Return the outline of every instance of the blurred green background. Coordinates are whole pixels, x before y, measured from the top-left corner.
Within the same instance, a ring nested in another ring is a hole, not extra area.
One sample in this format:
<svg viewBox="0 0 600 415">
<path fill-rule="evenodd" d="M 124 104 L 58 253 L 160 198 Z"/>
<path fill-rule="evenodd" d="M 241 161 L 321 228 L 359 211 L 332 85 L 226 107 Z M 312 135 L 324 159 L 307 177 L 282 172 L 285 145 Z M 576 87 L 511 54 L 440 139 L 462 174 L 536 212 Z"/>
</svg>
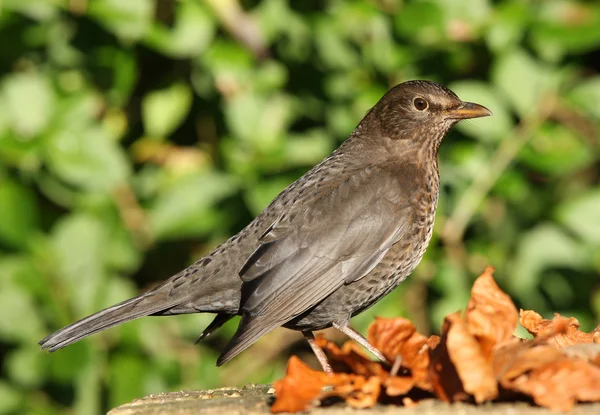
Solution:
<svg viewBox="0 0 600 415">
<path fill-rule="evenodd" d="M 278 329 L 223 368 L 214 367 L 218 351 L 235 329 L 235 322 L 197 346 L 193 342 L 212 316 L 202 315 L 142 319 L 102 333 L 53 354 L 41 353 L 36 342 L 53 330 L 150 287 L 183 268 L 246 225 L 278 192 L 337 147 L 388 88 L 404 80 L 426 78 L 445 84 L 463 98 L 492 108 L 495 117 L 463 123 L 447 137 L 440 150 L 442 189 L 434 239 L 424 260 L 410 279 L 378 305 L 353 321 L 363 333 L 374 315 L 408 316 L 425 332 L 438 330 L 443 316 L 465 306 L 472 281 L 488 262 L 496 267 L 499 283 L 522 306 L 551 316 L 553 311 L 575 316 L 590 330 L 600 318 L 600 3 L 596 1 L 384 0 L 339 1 L 293 0 L 0 0 L 0 414 L 97 414 L 142 395 L 164 391 L 269 382 L 283 374 L 286 359 L 292 352 L 312 360 L 300 334 Z"/>
</svg>

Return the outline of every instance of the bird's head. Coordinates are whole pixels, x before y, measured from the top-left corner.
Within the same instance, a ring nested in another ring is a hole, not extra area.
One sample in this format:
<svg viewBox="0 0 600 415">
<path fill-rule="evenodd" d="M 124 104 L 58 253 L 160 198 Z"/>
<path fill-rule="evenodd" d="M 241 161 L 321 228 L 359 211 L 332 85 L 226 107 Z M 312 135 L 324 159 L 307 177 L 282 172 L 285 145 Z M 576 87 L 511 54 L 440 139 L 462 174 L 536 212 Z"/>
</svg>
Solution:
<svg viewBox="0 0 600 415">
<path fill-rule="evenodd" d="M 447 88 L 433 82 L 420 80 L 402 83 L 389 90 L 375 106 L 370 114 L 375 116 L 380 129 L 386 136 L 394 140 L 410 140 L 432 145 L 437 149 L 442 138 L 454 124 L 461 120 L 488 116 L 493 115 L 491 111 L 479 104 L 463 101 L 453 92 Z"/>
</svg>

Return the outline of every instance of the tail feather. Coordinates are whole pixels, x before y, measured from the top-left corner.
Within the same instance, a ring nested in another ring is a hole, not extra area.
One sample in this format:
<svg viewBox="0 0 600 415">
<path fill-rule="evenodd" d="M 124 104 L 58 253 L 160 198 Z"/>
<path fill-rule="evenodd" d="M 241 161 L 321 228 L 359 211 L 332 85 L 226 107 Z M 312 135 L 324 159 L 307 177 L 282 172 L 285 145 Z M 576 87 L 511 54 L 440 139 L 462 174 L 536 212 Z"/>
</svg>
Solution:
<svg viewBox="0 0 600 415">
<path fill-rule="evenodd" d="M 227 344 L 217 360 L 217 366 L 220 366 L 227 362 L 249 347 L 264 335 L 280 325 L 277 321 L 274 324 L 271 318 L 260 318 L 264 316 L 258 317 L 243 317 L 235 334 Z"/>
<path fill-rule="evenodd" d="M 164 296 L 157 293 L 149 293 L 127 300 L 82 319 L 51 334 L 39 342 L 43 350 L 47 350 L 52 352 L 67 346 L 97 332 L 122 323 L 166 310 L 180 303 L 181 299 L 178 301 L 164 301 Z"/>
</svg>

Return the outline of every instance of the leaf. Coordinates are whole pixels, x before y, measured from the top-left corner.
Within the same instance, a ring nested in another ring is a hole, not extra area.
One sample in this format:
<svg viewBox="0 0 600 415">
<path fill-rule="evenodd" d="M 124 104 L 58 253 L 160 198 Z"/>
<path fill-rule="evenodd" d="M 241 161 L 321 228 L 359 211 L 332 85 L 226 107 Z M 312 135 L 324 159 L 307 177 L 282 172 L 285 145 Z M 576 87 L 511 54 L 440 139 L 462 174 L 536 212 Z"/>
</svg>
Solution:
<svg viewBox="0 0 600 415">
<path fill-rule="evenodd" d="M 40 353 L 39 349 L 32 345 L 34 347 L 25 347 L 14 351 L 6 355 L 4 360 L 6 372 L 11 381 L 18 385 L 30 388 L 36 388 L 40 387 L 45 375 L 46 362 L 44 358 L 44 354 Z"/>
<path fill-rule="evenodd" d="M 574 173 L 594 163 L 595 159 L 592 148 L 581 136 L 571 129 L 559 124 L 544 124 L 539 128 L 537 132 L 520 152 L 518 156 L 518 160 L 549 176 L 561 178 L 568 174 Z"/>
<path fill-rule="evenodd" d="M 114 0 L 95 0 L 88 5 L 87 12 L 91 17 L 97 20 L 111 32 L 123 41 L 127 43 L 138 41 L 147 34 L 151 26 L 154 10 L 153 11 L 154 2 L 146 0 L 130 0 L 126 1 Z"/>
<path fill-rule="evenodd" d="M 0 241 L 14 247 L 25 248 L 31 240 L 37 230 L 39 216 L 38 207 L 34 193 L 27 187 L 22 186 L 19 182 L 0 177 L 0 219 Z"/>
<path fill-rule="evenodd" d="M 167 88 L 149 93 L 142 99 L 142 118 L 144 125 L 145 131 L 148 136 L 160 138 L 166 137 L 174 131 L 185 119 L 190 111 L 193 97 L 191 90 L 188 86 L 182 83 L 176 83 Z"/>
<path fill-rule="evenodd" d="M 99 219 L 88 214 L 80 213 L 76 213 L 66 216 L 55 225 L 52 231 L 51 241 L 55 262 L 55 278 L 62 283 L 61 287 L 64 292 L 64 299 L 74 306 L 76 316 L 82 316 L 97 311 L 97 305 L 102 293 L 102 287 L 107 278 L 104 260 L 104 251 L 108 243 L 108 234 L 104 223 Z"/>
<path fill-rule="evenodd" d="M 518 293 L 520 299 L 536 307 L 542 307 L 544 303 L 537 289 L 537 285 L 542 277 L 542 271 L 548 267 L 565 266 L 576 268 L 580 267 L 583 263 L 584 254 L 576 242 L 559 228 L 553 224 L 543 223 L 522 235 L 518 247 L 512 274 L 509 276 L 513 291 Z"/>
<path fill-rule="evenodd" d="M 483 273 L 476 279 L 471 291 L 471 297 L 466 309 L 465 318 L 469 331 L 479 342 L 486 359 L 490 362 L 494 346 L 498 344 L 510 340 L 516 327 L 518 319 L 517 310 L 509 296 L 500 289 L 493 278 L 494 269 L 488 265 Z"/>
<path fill-rule="evenodd" d="M 588 113 L 596 119 L 600 119 L 600 106 L 596 105 L 600 100 L 600 76 L 594 76 L 583 80 L 568 93 L 568 98 L 575 108 L 582 109 Z"/>
<path fill-rule="evenodd" d="M 0 89 L 0 100 L 3 100 L 7 111 L 6 117 L 9 124 L 15 133 L 26 139 L 29 139 L 39 134 L 46 129 L 52 117 L 55 98 L 53 89 L 48 79 L 40 73 L 32 72 L 28 73 L 23 73 L 13 74 L 5 78 Z"/>
<path fill-rule="evenodd" d="M 275 382 L 273 386 L 275 390 L 275 401 L 270 409 L 272 413 L 291 412 L 297 412 L 307 410 L 320 393 L 326 382 L 327 374 L 311 370 L 295 356 L 292 356 L 289 361 L 285 377 L 281 380 Z"/>
<path fill-rule="evenodd" d="M 215 25 L 210 15 L 205 9 L 201 3 L 190 1 L 176 3 L 175 21 L 172 27 L 166 27 L 156 21 L 145 40 L 151 46 L 166 55 L 181 59 L 197 56 L 205 50 L 213 39 L 215 29 Z"/>
<path fill-rule="evenodd" d="M 600 190 L 592 190 L 577 197 L 567 199 L 566 202 L 559 206 L 558 215 L 559 220 L 566 226 L 586 241 L 597 246 L 600 246 L 600 217 Z"/>
<path fill-rule="evenodd" d="M 412 380 L 412 384 L 424 390 L 433 390 L 428 378 L 428 369 L 430 362 L 429 353 L 439 342 L 439 337 L 435 336 L 427 337 L 417 332 L 413 324 L 408 320 L 401 318 L 376 318 L 375 322 L 370 325 L 368 332 L 369 343 L 382 352 L 389 362 L 395 362 L 399 357 L 402 367 L 410 370 Z M 400 392 L 404 386 L 409 383 L 404 380 L 399 380 L 397 376 L 393 376 L 386 385 L 388 389 L 387 394 L 403 394 L 407 392 Z M 390 385 L 396 391 L 390 392 Z M 404 384 L 401 388 L 398 383 Z"/>
<path fill-rule="evenodd" d="M 600 6 L 596 3 L 587 4 L 579 1 L 556 1 L 541 3 L 531 30 L 532 45 L 547 59 L 557 61 L 567 53 L 578 53 L 593 50 L 600 45 Z"/>
<path fill-rule="evenodd" d="M 503 53 L 495 63 L 492 74 L 494 82 L 499 90 L 503 92 L 507 97 L 509 101 L 518 114 L 522 116 L 537 111 L 540 104 L 540 100 L 543 96 L 551 87 L 552 75 L 549 69 L 544 66 L 524 51 L 519 48 Z"/>
<path fill-rule="evenodd" d="M 167 239 L 175 236 L 203 234 L 217 228 L 222 214 L 215 206 L 219 201 L 230 195 L 239 187 L 231 178 L 215 173 L 195 173 L 182 177 L 178 177 L 159 190 L 159 195 L 150 208 L 148 214 L 148 218 L 153 234 L 159 239 Z"/>
<path fill-rule="evenodd" d="M 131 168 L 123 151 L 116 142 L 112 141 L 106 131 L 98 127 L 91 127 L 80 129 L 66 129 L 56 132 L 49 137 L 46 148 L 46 157 L 49 169 L 56 175 L 64 181 L 87 191 L 109 191 L 127 181 L 131 173 Z"/>
<path fill-rule="evenodd" d="M 4 342 L 29 344 L 33 339 L 41 338 L 44 332 L 42 322 L 36 310 L 35 303 L 30 295 L 27 291 L 13 283 L 0 279 L 0 311 L 3 315 L 10 316 L 9 318 L 0 319 L 0 337 Z M 0 276 L 2 269 L 0 265 Z"/>
<path fill-rule="evenodd" d="M 472 395 L 478 403 L 498 397 L 498 390 L 491 363 L 486 357 L 478 341 L 469 331 L 469 327 L 458 312 L 447 316 L 443 327 L 441 343 L 432 353 L 432 362 L 430 366 L 436 392 L 441 399 L 447 401 L 466 400 L 466 394 Z"/>
<path fill-rule="evenodd" d="M 0 379 L 0 414 L 12 414 L 20 412 L 19 408 L 25 399 L 25 397 L 18 389 L 4 381 Z"/>
<path fill-rule="evenodd" d="M 336 344 L 326 340 L 323 336 L 319 335 L 316 338 L 316 344 L 326 352 L 332 366 L 335 371 L 345 371 L 349 370 L 353 373 L 364 376 L 383 375 L 383 369 L 380 363 L 372 361 L 356 343 L 349 341 L 344 343 L 340 349 Z"/>
<path fill-rule="evenodd" d="M 431 45 L 440 42 L 445 36 L 445 21 L 444 10 L 438 3 L 431 1 L 416 2 L 406 3 L 401 12 L 396 15 L 396 26 L 398 31 L 405 36 L 411 38 L 419 44 L 424 45 Z"/>
<path fill-rule="evenodd" d="M 548 342 L 556 347 L 562 348 L 576 344 L 597 342 L 600 343 L 600 325 L 591 333 L 586 333 L 579 330 L 580 325 L 576 318 L 572 317 L 568 319 L 556 313 L 552 321 L 544 319 L 536 312 L 529 310 L 521 310 L 520 315 L 520 324 L 531 334 L 535 337 L 541 336 L 547 339 Z"/>
<path fill-rule="evenodd" d="M 505 387 L 533 396 L 534 401 L 539 405 L 555 411 L 570 411 L 577 401 L 600 401 L 600 367 L 591 364 L 581 359 L 571 359 L 564 357 L 558 360 L 553 360 L 536 368 L 526 376 L 517 377 L 513 382 L 505 382 Z"/>
</svg>

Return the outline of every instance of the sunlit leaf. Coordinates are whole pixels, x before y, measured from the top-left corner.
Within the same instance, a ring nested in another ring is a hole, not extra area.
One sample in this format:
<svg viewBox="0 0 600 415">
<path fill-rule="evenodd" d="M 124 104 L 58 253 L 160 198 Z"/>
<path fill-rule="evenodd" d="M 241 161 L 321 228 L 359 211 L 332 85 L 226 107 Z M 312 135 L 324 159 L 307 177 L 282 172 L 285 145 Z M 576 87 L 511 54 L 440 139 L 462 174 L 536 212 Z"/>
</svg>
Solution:
<svg viewBox="0 0 600 415">
<path fill-rule="evenodd" d="M 188 86 L 181 84 L 175 84 L 165 89 L 156 91 L 147 95 L 142 102 L 142 115 L 145 128 L 147 135 L 154 137 L 163 137 L 167 136 L 180 125 L 187 115 L 190 109 L 192 101 L 192 93 Z"/>
</svg>

